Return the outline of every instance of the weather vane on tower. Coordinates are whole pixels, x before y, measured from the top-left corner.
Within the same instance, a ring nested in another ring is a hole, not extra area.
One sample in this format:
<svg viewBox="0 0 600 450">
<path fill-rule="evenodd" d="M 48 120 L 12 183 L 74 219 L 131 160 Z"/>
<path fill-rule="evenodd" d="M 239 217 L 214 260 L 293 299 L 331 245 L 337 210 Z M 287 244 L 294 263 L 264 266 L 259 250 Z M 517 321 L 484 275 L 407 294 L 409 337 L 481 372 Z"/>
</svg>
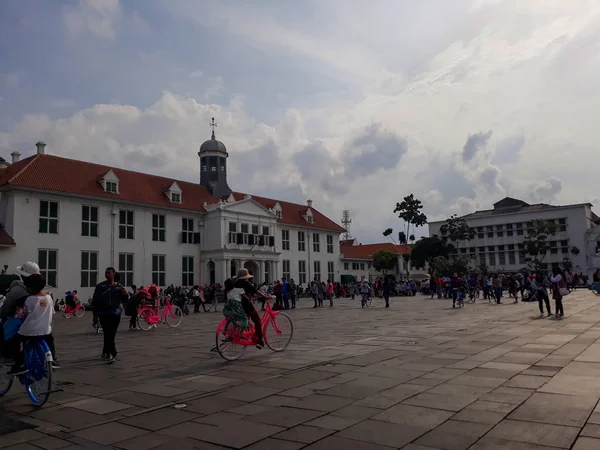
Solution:
<svg viewBox="0 0 600 450">
<path fill-rule="evenodd" d="M 215 139 L 215 134 L 214 130 L 216 126 L 217 128 L 217 124 L 214 117 L 212 117 L 211 122 L 209 124 L 212 128 L 212 135 L 211 137 L 214 141 Z"/>
</svg>

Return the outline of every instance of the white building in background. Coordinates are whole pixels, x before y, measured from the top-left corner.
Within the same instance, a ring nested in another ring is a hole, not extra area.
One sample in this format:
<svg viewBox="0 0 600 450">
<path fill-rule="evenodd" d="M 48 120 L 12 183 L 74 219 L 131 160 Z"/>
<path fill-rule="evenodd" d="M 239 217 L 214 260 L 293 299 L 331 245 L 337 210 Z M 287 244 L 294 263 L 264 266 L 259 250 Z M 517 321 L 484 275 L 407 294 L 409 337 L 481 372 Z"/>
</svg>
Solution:
<svg viewBox="0 0 600 450">
<path fill-rule="evenodd" d="M 591 211 L 592 205 L 587 203 L 559 206 L 544 204 L 530 204 L 514 198 L 506 197 L 493 205 L 493 209 L 478 211 L 462 216 L 475 233 L 474 239 L 460 243 L 459 253 L 472 256 L 477 266 L 485 264 L 490 272 L 515 272 L 526 267 L 528 262 L 525 255 L 523 241 L 532 222 L 537 219 L 553 221 L 558 225 L 560 230 L 558 234 L 550 238 L 550 249 L 543 261 L 542 270 L 549 271 L 553 265 L 562 266 L 565 258 L 571 259 L 574 273 L 588 273 L 588 247 L 586 233 L 595 227 L 598 217 Z M 441 229 L 446 221 L 429 222 L 429 235 L 445 236 Z M 575 246 L 581 251 L 576 257 L 570 253 L 570 249 Z"/>
<path fill-rule="evenodd" d="M 410 246 L 406 245 L 399 245 L 391 243 L 359 244 L 354 238 L 349 240 L 341 241 L 340 246 L 341 268 L 340 269 L 342 280 L 351 279 L 358 281 L 366 280 L 373 281 L 379 278 L 383 277 L 383 273 L 377 270 L 373 267 L 372 260 L 373 254 L 381 250 L 397 254 L 397 265 L 395 269 L 388 272 L 388 275 L 393 275 L 398 279 L 402 279 L 406 278 L 407 264 L 411 279 L 422 279 L 428 277 L 426 271 L 414 268 L 410 263 L 404 260 L 404 255 L 410 254 Z"/>
<path fill-rule="evenodd" d="M 29 260 L 37 261 L 49 284 L 58 288 L 58 294 L 77 288 L 82 299 L 92 294 L 94 285 L 103 279 L 104 267 L 115 266 L 125 285 L 147 285 L 153 282 L 161 286 L 191 286 L 195 284 L 220 283 L 243 267 L 248 268 L 255 276 L 257 282 L 269 281 L 286 276 L 302 283 L 314 278 L 325 279 L 331 276 L 339 280 L 339 236 L 344 229 L 315 209 L 310 200 L 304 205 L 233 192 L 227 184 L 227 152 L 222 142 L 215 140 L 214 133 L 200 148 L 201 182 L 197 184 L 45 154 L 45 144 L 40 142 L 34 155 L 21 160 L 18 152 L 13 152 L 12 164 L 0 165 L 0 267 L 8 266 L 7 274 L 17 265 Z"/>
</svg>

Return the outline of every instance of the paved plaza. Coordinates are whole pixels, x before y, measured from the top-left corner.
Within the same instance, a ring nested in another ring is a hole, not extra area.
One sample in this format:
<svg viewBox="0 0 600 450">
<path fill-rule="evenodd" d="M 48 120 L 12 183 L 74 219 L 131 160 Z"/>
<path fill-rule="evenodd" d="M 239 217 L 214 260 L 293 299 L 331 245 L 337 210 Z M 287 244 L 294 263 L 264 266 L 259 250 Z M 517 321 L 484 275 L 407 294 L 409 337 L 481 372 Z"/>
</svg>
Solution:
<svg viewBox="0 0 600 450">
<path fill-rule="evenodd" d="M 0 401 L 0 447 L 14 450 L 102 448 L 133 450 L 158 449 L 181 450 L 191 449 L 326 450 L 333 449 L 354 450 L 401 449 L 410 450 L 548 450 L 552 449 L 599 450 L 600 442 L 600 299 L 587 291 L 578 291 L 565 299 L 565 320 L 538 319 L 537 304 L 496 305 L 483 301 L 453 311 L 449 301 L 421 297 L 392 299 L 391 309 L 384 309 L 381 300 L 375 299 L 371 308 L 361 310 L 358 300 L 339 299 L 334 308 L 311 309 L 312 301 L 303 298 L 298 309 L 290 311 L 295 327 L 294 339 L 286 353 L 249 349 L 239 361 L 228 363 L 209 350 L 215 345 L 214 331 L 222 315 L 206 313 L 186 316 L 179 330 L 163 326 L 149 332 L 129 332 L 123 320 L 118 338 L 119 360 L 111 366 L 99 361 L 102 339 L 91 331 L 91 313 L 79 319 L 56 318 L 55 333 L 62 368 L 54 375 L 63 392 L 53 393 L 47 405 L 37 411 L 31 407 L 20 384 Z"/>
</svg>

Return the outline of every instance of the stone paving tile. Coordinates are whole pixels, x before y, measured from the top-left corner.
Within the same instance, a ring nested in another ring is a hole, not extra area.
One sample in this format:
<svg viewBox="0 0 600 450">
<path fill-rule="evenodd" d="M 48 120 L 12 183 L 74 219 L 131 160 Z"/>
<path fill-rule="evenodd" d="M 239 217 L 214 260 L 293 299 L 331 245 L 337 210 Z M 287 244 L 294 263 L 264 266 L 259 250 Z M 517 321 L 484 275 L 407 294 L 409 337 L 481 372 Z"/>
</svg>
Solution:
<svg viewBox="0 0 600 450">
<path fill-rule="evenodd" d="M 45 450 L 55 450 L 62 449 L 72 444 L 68 441 L 51 436 L 45 436 L 44 438 L 32 441 L 29 442 L 35 446 L 41 448 Z"/>
<path fill-rule="evenodd" d="M 244 450 L 297 450 L 301 448 L 305 448 L 305 444 L 301 442 L 286 441 L 279 439 L 267 438 L 245 448 Z"/>
<path fill-rule="evenodd" d="M 472 398 L 465 396 L 453 396 L 432 394 L 425 392 L 426 393 L 419 394 L 403 402 L 405 404 L 424 407 L 441 409 L 444 410 L 457 412 L 476 400 L 476 398 Z"/>
<path fill-rule="evenodd" d="M 0 435 L 0 448 L 6 448 L 29 442 L 45 437 L 45 435 L 39 432 L 32 429 L 27 429 L 7 434 Z"/>
<path fill-rule="evenodd" d="M 128 450 L 149 450 L 167 443 L 173 441 L 172 437 L 159 434 L 160 433 L 148 433 L 118 442 L 113 443 L 112 446 L 119 449 Z M 177 449 L 175 446 L 173 449 Z"/>
<path fill-rule="evenodd" d="M 598 398 L 542 393 L 535 393 L 509 415 L 509 419 L 560 425 L 582 427 L 585 423 L 597 402 Z"/>
<path fill-rule="evenodd" d="M 278 409 L 276 415 L 269 411 L 253 415 L 248 417 L 250 421 L 285 427 L 292 427 L 314 419 L 325 414 L 322 412 L 305 409 L 289 408 L 283 407 Z"/>
<path fill-rule="evenodd" d="M 409 443 L 427 431 L 427 429 L 407 426 L 399 426 L 396 424 L 371 420 L 366 420 L 337 433 L 335 436 L 391 447 L 401 447 Z"/>
<path fill-rule="evenodd" d="M 400 404 L 388 409 L 372 417 L 372 420 L 375 420 L 411 426 L 418 428 L 429 429 L 433 429 L 448 419 L 453 416 L 452 412 L 429 408 Z"/>
<path fill-rule="evenodd" d="M 114 401 L 97 398 L 87 398 L 82 400 L 78 400 L 73 402 L 65 403 L 64 406 L 78 409 L 94 413 L 103 415 L 131 408 L 131 405 Z"/>
<path fill-rule="evenodd" d="M 583 429 L 581 432 L 581 436 L 583 436 L 593 438 L 600 439 L 600 425 L 594 424 L 587 424 Z"/>
<path fill-rule="evenodd" d="M 355 399 L 343 397 L 332 396 L 330 395 L 315 394 L 295 401 L 293 405 L 294 407 L 318 411 L 331 412 L 353 403 Z"/>
<path fill-rule="evenodd" d="M 551 447 L 528 443 L 522 442 L 512 441 L 485 436 L 468 450 L 556 450 L 556 447 Z"/>
<path fill-rule="evenodd" d="M 121 423 L 137 427 L 146 430 L 153 431 L 157 431 L 179 423 L 190 421 L 199 417 L 199 414 L 183 410 L 179 410 L 172 408 L 164 408 L 145 413 L 136 415 L 119 421 Z"/>
<path fill-rule="evenodd" d="M 247 404 L 244 401 L 215 396 L 210 396 L 189 402 L 186 412 L 187 411 L 208 415 L 217 412 L 241 406 Z"/>
<path fill-rule="evenodd" d="M 30 415 L 34 417 L 49 422 L 61 425 L 71 429 L 77 429 L 92 425 L 93 424 L 100 423 L 106 420 L 103 415 L 93 413 L 73 408 L 60 406 L 52 408 L 38 410 Z"/>
<path fill-rule="evenodd" d="M 579 432 L 579 428 L 556 425 L 510 420 L 504 420 L 489 432 L 488 437 L 542 445 L 568 449 L 575 440 Z"/>
<path fill-rule="evenodd" d="M 596 439 L 585 437 L 579 437 L 572 448 L 572 450 L 596 450 L 600 448 L 600 439 Z"/>
<path fill-rule="evenodd" d="M 452 415 L 452 420 L 457 420 L 491 425 L 495 425 L 505 418 L 508 413 L 490 411 L 475 409 L 469 406 L 453 416 Z"/>
<path fill-rule="evenodd" d="M 318 427 L 315 427 L 303 425 L 298 425 L 274 436 L 274 438 L 303 443 L 310 444 L 319 440 L 336 432 L 335 430 Z"/>
<path fill-rule="evenodd" d="M 106 424 L 80 430 L 73 433 L 74 435 L 99 444 L 106 445 L 125 440 L 147 433 L 147 431 L 134 427 L 117 423 L 109 423 Z"/>
<path fill-rule="evenodd" d="M 306 447 L 302 450 L 330 450 L 334 449 L 353 450 L 392 450 L 397 447 L 387 446 L 377 444 L 370 442 L 363 442 L 351 439 L 347 439 L 336 436 L 330 436 Z"/>
</svg>

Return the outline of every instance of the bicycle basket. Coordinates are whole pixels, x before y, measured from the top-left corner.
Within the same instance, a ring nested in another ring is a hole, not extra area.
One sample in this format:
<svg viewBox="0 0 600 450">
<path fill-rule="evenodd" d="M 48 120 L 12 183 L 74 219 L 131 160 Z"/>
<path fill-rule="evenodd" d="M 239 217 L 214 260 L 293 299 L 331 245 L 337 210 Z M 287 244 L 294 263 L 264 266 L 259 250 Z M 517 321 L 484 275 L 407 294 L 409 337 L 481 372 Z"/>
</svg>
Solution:
<svg viewBox="0 0 600 450">
<path fill-rule="evenodd" d="M 49 350 L 46 343 L 42 341 L 25 345 L 24 350 L 24 355 L 26 364 L 29 370 L 30 377 L 35 381 L 39 381 L 45 377 L 47 368 L 46 366 L 47 358 L 47 354 Z"/>
</svg>

